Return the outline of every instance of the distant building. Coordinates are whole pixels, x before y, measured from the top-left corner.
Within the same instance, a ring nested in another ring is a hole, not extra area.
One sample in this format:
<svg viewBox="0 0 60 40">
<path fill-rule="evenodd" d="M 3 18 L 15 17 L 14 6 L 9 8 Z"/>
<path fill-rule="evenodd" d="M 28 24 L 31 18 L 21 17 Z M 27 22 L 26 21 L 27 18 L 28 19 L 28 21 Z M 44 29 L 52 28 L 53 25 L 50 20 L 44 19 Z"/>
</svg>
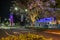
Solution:
<svg viewBox="0 0 60 40">
<path fill-rule="evenodd" d="M 51 28 L 56 28 L 56 22 L 55 22 L 53 17 L 48 17 L 50 18 L 45 18 L 39 19 L 35 21 L 35 26 L 37 27 L 48 28 L 46 27 Z"/>
</svg>

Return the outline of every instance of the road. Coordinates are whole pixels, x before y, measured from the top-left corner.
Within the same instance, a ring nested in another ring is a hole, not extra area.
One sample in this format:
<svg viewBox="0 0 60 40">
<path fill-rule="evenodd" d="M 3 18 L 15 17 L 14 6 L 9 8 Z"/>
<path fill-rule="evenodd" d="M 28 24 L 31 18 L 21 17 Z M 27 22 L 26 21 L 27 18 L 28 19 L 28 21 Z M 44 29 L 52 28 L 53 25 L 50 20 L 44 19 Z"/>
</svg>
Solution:
<svg viewBox="0 0 60 40">
<path fill-rule="evenodd" d="M 16 35 L 14 33 L 20 34 L 21 33 L 26 33 L 26 35 L 29 31 L 30 32 L 34 34 L 42 35 L 47 38 L 53 38 L 53 40 L 60 40 L 60 35 L 48 33 L 43 31 L 37 31 L 39 32 L 32 30 L 21 28 L 17 29 L 0 29 L 0 38 L 3 37 L 5 37 L 9 35 Z"/>
</svg>

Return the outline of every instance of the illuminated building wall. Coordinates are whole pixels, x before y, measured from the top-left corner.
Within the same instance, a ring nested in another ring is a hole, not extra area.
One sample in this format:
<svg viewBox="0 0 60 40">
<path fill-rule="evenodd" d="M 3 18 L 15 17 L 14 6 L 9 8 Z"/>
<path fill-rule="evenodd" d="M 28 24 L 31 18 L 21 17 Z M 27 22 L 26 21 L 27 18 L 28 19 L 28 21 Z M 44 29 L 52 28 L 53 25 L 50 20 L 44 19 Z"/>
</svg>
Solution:
<svg viewBox="0 0 60 40">
<path fill-rule="evenodd" d="M 54 18 L 50 17 L 51 18 L 45 18 L 37 20 L 37 22 L 50 22 L 54 21 Z"/>
</svg>

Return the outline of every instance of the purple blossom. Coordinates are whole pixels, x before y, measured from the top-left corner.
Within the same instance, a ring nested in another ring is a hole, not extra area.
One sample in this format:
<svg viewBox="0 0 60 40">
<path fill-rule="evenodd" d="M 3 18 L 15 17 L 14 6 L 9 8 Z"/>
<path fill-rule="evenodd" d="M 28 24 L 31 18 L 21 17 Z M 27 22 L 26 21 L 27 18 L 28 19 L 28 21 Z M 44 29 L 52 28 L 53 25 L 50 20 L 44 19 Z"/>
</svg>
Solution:
<svg viewBox="0 0 60 40">
<path fill-rule="evenodd" d="M 55 8 L 48 8 L 48 12 L 49 11 L 53 13 L 55 12 L 54 9 Z"/>
<path fill-rule="evenodd" d="M 48 2 L 47 1 L 45 5 L 47 6 L 50 6 L 50 3 Z"/>
<path fill-rule="evenodd" d="M 54 6 L 56 4 L 55 0 L 50 0 L 50 1 Z"/>
</svg>

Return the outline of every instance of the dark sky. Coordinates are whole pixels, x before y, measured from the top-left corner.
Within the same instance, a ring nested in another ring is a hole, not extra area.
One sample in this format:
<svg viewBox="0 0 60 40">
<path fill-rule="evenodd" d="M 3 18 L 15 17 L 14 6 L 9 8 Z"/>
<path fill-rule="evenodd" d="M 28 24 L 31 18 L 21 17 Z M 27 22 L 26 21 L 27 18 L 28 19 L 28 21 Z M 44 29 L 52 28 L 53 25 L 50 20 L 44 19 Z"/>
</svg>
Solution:
<svg viewBox="0 0 60 40">
<path fill-rule="evenodd" d="M 9 9 L 11 5 L 11 1 L 13 0 L 0 0 L 0 16 L 3 17 L 8 17 L 9 15 Z M 24 3 L 23 1 L 25 0 L 19 0 L 22 1 Z M 59 3 L 60 3 L 60 2 L 59 1 Z"/>
<path fill-rule="evenodd" d="M 9 9 L 11 5 L 11 0 L 0 0 L 0 17 L 8 17 L 9 15 Z"/>
</svg>

